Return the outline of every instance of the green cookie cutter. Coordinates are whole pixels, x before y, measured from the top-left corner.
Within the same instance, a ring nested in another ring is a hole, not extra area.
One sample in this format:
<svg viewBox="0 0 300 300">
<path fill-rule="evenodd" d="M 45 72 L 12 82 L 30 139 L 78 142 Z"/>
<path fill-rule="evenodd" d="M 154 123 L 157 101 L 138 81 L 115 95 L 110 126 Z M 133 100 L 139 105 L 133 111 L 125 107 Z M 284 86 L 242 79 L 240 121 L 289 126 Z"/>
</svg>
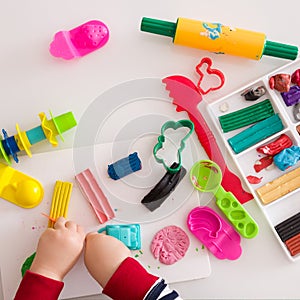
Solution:
<svg viewBox="0 0 300 300">
<path fill-rule="evenodd" d="M 186 141 L 194 131 L 194 124 L 191 120 L 183 119 L 185 120 L 173 121 L 167 121 L 161 128 L 161 134 L 158 138 L 158 143 L 154 146 L 153 150 L 153 154 L 156 161 L 159 163 L 163 164 L 164 168 L 169 172 L 173 174 L 179 171 L 181 167 L 182 163 L 182 152 L 185 147 L 185 143 Z M 167 165 L 164 159 L 157 156 L 158 151 L 163 148 L 163 144 L 166 140 L 165 135 L 165 131 L 168 129 L 172 129 L 176 130 L 181 127 L 185 127 L 189 128 L 189 132 L 185 135 L 183 139 L 181 140 L 179 149 L 177 151 L 177 155 L 178 159 L 177 164 L 178 164 L 176 168 L 172 168 Z"/>
</svg>

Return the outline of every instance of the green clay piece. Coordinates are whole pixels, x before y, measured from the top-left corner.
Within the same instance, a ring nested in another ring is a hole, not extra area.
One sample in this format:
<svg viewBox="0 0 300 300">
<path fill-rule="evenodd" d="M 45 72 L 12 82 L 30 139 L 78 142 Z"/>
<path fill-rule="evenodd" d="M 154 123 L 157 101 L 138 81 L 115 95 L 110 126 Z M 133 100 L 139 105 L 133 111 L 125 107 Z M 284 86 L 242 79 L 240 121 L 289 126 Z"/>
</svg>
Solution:
<svg viewBox="0 0 300 300">
<path fill-rule="evenodd" d="M 284 128 L 283 124 L 278 114 L 276 114 L 264 120 L 259 122 L 236 135 L 228 139 L 228 143 L 236 154 L 237 154 L 254 145 L 259 142 L 276 133 L 280 131 Z"/>
<path fill-rule="evenodd" d="M 224 133 L 240 128 L 256 123 L 274 115 L 274 110 L 271 103 L 269 99 L 267 99 L 261 102 L 239 110 L 219 117 L 219 121 L 221 126 Z"/>
<path fill-rule="evenodd" d="M 191 181 L 196 189 L 205 192 L 212 192 L 215 196 L 217 205 L 238 232 L 244 237 L 249 239 L 255 237 L 258 233 L 259 229 L 257 224 L 245 209 L 241 203 L 236 199 L 234 195 L 230 192 L 225 191 L 221 185 L 222 178 L 222 174 L 220 168 L 217 164 L 212 161 L 208 160 L 202 160 L 196 163 L 195 163 L 190 172 L 190 177 Z"/>
<path fill-rule="evenodd" d="M 21 271 L 22 276 L 23 278 L 27 270 L 29 270 L 35 257 L 36 253 L 35 251 L 32 255 L 27 258 L 26 259 L 22 266 Z"/>
<path fill-rule="evenodd" d="M 182 161 L 182 152 L 186 145 L 185 143 L 186 141 L 194 131 L 194 123 L 189 120 L 185 119 L 186 120 L 180 120 L 176 122 L 174 121 L 168 121 L 162 126 L 161 130 L 161 134 L 158 138 L 158 143 L 154 146 L 153 150 L 153 154 L 156 161 L 159 163 L 163 164 L 164 168 L 169 172 L 173 174 L 177 172 L 181 169 Z M 157 156 L 158 151 L 163 148 L 163 145 L 166 139 L 165 136 L 165 131 L 170 128 L 176 130 L 181 127 L 185 127 L 189 128 L 189 132 L 185 135 L 183 139 L 181 140 L 179 149 L 177 151 L 177 160 L 178 158 L 177 164 L 178 164 L 176 168 L 172 168 L 167 165 L 164 159 Z"/>
</svg>

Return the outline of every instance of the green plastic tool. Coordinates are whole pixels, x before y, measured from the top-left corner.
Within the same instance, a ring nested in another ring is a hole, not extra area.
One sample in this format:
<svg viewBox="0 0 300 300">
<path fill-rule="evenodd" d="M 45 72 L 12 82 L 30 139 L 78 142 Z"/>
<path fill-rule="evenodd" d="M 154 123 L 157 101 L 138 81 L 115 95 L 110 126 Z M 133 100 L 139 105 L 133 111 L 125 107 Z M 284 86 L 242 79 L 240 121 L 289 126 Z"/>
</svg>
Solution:
<svg viewBox="0 0 300 300">
<path fill-rule="evenodd" d="M 216 203 L 219 208 L 224 214 L 228 219 L 234 227 L 243 237 L 248 238 L 252 238 L 256 236 L 259 230 L 257 223 L 253 219 L 240 202 L 236 199 L 234 195 L 230 192 L 225 191 L 221 184 L 222 178 L 222 174 L 220 168 L 217 164 L 210 160 L 202 160 L 194 164 L 190 172 L 190 178 L 193 185 L 197 190 L 204 192 L 212 192 L 216 199 Z"/>
<path fill-rule="evenodd" d="M 164 123 L 161 129 L 161 134 L 158 138 L 158 143 L 154 146 L 153 150 L 153 154 L 156 161 L 159 163 L 163 164 L 164 168 L 169 172 L 173 174 L 179 171 L 181 167 L 182 163 L 182 152 L 185 147 L 185 143 L 186 141 L 194 131 L 194 124 L 191 120 L 183 119 L 185 120 L 180 120 L 176 122 L 174 121 L 168 121 Z M 188 132 L 180 142 L 180 146 L 177 150 L 177 167 L 173 168 L 167 165 L 165 158 L 160 157 L 157 155 L 160 149 L 162 149 L 166 140 L 165 133 L 166 129 L 172 129 L 176 130 L 182 127 L 186 127 L 190 130 Z"/>
</svg>

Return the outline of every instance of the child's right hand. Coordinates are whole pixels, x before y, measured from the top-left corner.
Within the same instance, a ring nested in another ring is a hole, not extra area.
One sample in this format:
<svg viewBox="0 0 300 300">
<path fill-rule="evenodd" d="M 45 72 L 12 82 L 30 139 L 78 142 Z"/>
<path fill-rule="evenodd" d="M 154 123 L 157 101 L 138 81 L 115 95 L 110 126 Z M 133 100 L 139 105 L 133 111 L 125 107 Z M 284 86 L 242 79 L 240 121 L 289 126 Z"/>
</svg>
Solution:
<svg viewBox="0 0 300 300">
<path fill-rule="evenodd" d="M 122 242 L 115 238 L 107 235 L 95 232 L 87 234 L 86 239 L 86 243 L 84 259 L 85 259 L 85 264 L 87 268 L 90 273 L 99 284 L 104 288 L 106 284 L 117 269 L 120 265 L 126 258 L 131 256 L 131 252 Z"/>
</svg>

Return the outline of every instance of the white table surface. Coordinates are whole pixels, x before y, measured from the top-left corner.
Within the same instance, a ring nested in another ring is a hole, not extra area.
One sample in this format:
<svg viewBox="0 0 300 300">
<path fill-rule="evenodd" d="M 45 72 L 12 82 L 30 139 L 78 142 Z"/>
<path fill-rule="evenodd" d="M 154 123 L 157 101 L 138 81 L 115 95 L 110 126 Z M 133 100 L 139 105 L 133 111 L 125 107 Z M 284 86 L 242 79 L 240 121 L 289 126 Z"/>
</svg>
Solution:
<svg viewBox="0 0 300 300">
<path fill-rule="evenodd" d="M 2 1 L 0 13 L 0 29 L 1 43 L 0 54 L 0 84 L 2 112 L 1 117 L 1 128 L 5 128 L 8 132 L 15 133 L 15 122 L 27 129 L 38 121 L 37 114 L 41 111 L 47 112 L 50 108 L 55 115 L 71 110 L 79 121 L 81 116 L 95 98 L 105 91 L 122 82 L 134 79 L 149 77 L 162 78 L 169 75 L 179 74 L 195 79 L 194 68 L 203 56 L 208 56 L 213 59 L 214 66 L 223 71 L 226 77 L 226 84 L 222 89 L 205 97 L 209 101 L 215 100 L 262 76 L 287 63 L 289 61 L 264 56 L 260 61 L 247 60 L 243 58 L 214 54 L 203 51 L 173 45 L 170 38 L 139 32 L 140 22 L 143 16 L 176 22 L 177 17 L 185 17 L 211 22 L 218 22 L 235 27 L 267 33 L 268 40 L 300 45 L 299 24 L 299 2 L 295 0 L 284 2 L 254 0 L 245 2 L 236 0 L 217 1 L 184 0 L 144 1 L 61 0 L 43 1 L 34 0 L 20 1 Z M 212 275 L 206 279 L 174 284 L 184 299 L 300 299 L 299 285 L 300 262 L 291 263 L 278 244 L 261 212 L 254 202 L 245 204 L 260 226 L 260 234 L 253 240 L 242 240 L 243 253 L 239 260 L 233 261 L 219 261 L 211 255 Z M 47 50 L 55 32 L 73 28 L 91 19 L 100 19 L 109 26 L 111 36 L 108 44 L 103 48 L 81 59 L 66 61 L 52 57 Z M 65 135 L 65 142 L 58 147 L 72 147 L 74 131 Z M 84 298 L 87 299 L 106 299 L 102 295 Z M 45 150 L 41 146 L 38 151 Z"/>
</svg>

